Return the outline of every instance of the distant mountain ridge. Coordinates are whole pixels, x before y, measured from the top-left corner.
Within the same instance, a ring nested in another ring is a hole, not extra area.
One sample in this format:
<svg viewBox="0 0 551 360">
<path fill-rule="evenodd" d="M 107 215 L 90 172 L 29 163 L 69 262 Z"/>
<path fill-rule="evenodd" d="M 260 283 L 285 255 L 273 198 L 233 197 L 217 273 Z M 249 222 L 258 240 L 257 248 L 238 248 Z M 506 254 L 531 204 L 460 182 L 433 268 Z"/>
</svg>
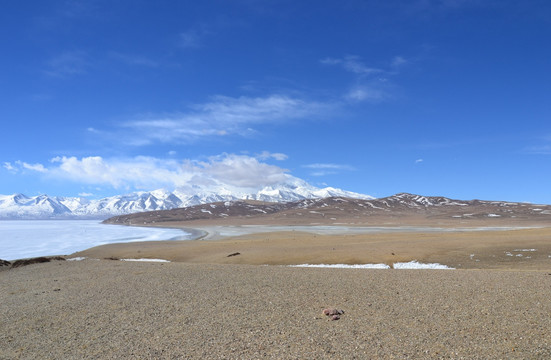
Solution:
<svg viewBox="0 0 551 360">
<path fill-rule="evenodd" d="M 424 196 L 406 193 L 401 193 L 387 197 L 374 199 L 361 199 L 341 196 L 305 199 L 289 202 L 279 203 L 244 200 L 210 203 L 169 210 L 138 213 L 118 216 L 105 220 L 106 223 L 133 225 L 168 225 L 175 222 L 214 225 L 325 225 L 377 225 L 382 226 L 412 224 L 463 224 L 487 222 L 496 225 L 505 226 L 515 223 L 528 223 L 549 226 L 551 219 L 551 205 L 538 205 L 527 203 L 475 200 L 458 200 L 437 196 Z"/>
<path fill-rule="evenodd" d="M 280 203 L 302 200 L 337 196 L 364 199 L 374 199 L 371 196 L 347 191 L 330 187 L 320 188 L 313 186 L 302 180 L 289 175 L 286 182 L 272 186 L 265 187 L 258 191 L 249 191 L 223 184 L 193 185 L 179 188 L 172 192 L 162 189 L 152 191 L 136 192 L 124 195 L 119 195 L 96 200 L 91 200 L 81 197 L 63 197 L 43 195 L 29 197 L 23 194 L 0 195 L 0 219 L 104 219 L 112 216 L 158 210 L 166 210 L 216 202 L 243 200 L 253 200 Z"/>
</svg>

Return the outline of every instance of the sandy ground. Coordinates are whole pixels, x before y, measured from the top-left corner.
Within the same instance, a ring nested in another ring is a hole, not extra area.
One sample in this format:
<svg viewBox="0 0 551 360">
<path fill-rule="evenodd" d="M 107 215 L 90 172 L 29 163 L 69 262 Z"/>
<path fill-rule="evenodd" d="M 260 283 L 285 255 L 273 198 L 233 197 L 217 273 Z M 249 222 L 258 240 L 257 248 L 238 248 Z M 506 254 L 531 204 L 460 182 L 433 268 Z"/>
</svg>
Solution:
<svg viewBox="0 0 551 360">
<path fill-rule="evenodd" d="M 0 271 L 0 359 L 120 359 L 124 358 L 163 359 L 355 359 L 551 359 L 551 228 L 483 231 L 469 231 L 406 229 L 402 232 L 349 233 L 290 231 L 252 233 L 240 230 L 229 237 L 214 233 L 220 228 L 204 227 L 216 240 L 168 241 L 104 245 L 74 254 L 68 257 L 87 257 L 82 261 L 55 261 Z M 412 261 L 444 264 L 461 270 L 390 270 L 302 268 L 282 266 L 288 264 L 387 263 Z M 171 263 L 125 262 L 105 258 L 139 258 L 168 259 Z M 328 306 L 345 311 L 339 320 L 331 321 L 321 313 Z"/>
<path fill-rule="evenodd" d="M 180 262 L 219 264 L 252 264 L 256 265 L 269 264 L 332 264 L 341 263 L 350 264 L 383 263 L 390 265 L 396 262 L 408 262 L 414 260 L 427 263 L 439 263 L 460 269 L 551 270 L 551 227 L 499 231 L 452 231 L 438 232 L 407 229 L 403 232 L 377 233 L 320 234 L 298 231 L 287 231 L 246 234 L 227 237 L 214 241 L 209 240 L 148 242 L 104 245 L 73 254 L 76 256 L 101 259 L 110 257 L 123 258 L 157 258 Z M 213 227 L 203 229 L 213 233 Z M 239 252 L 238 256 L 227 256 Z"/>
<path fill-rule="evenodd" d="M 0 272 L 0 359 L 110 359 L 135 358 L 154 359 L 252 359 L 263 358 L 286 359 L 438 359 L 547 359 L 551 357 L 551 330 L 550 273 L 538 271 L 305 269 L 276 266 L 228 265 L 172 263 L 135 263 L 107 260 L 61 261 L 32 265 Z M 346 313 L 337 321 L 331 321 L 321 313 L 326 306 L 341 309 Z"/>
</svg>

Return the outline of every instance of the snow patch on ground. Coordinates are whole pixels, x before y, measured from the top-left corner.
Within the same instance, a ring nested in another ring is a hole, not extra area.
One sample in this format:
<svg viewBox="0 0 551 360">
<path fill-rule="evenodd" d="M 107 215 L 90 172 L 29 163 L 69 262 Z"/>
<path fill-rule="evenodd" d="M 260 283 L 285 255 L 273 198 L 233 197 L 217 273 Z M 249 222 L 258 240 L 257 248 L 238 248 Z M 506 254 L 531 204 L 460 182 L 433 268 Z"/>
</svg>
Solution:
<svg viewBox="0 0 551 360">
<path fill-rule="evenodd" d="M 390 266 L 383 264 L 351 264 L 353 265 L 347 264 L 300 264 L 298 265 L 288 265 L 291 267 L 300 267 L 323 268 L 343 268 L 364 269 L 389 269 Z"/>
<path fill-rule="evenodd" d="M 291 267 L 299 267 L 322 268 L 340 268 L 363 269 L 390 269 L 391 267 L 386 264 L 322 264 L 300 264 L 298 265 L 288 265 Z M 394 263 L 393 266 L 394 269 L 447 269 L 451 270 L 456 268 L 449 267 L 438 263 L 420 263 L 414 260 L 409 262 L 402 262 Z"/>
<path fill-rule="evenodd" d="M 121 261 L 138 262 L 162 262 L 166 263 L 170 262 L 169 260 L 161 259 L 153 259 L 142 258 L 138 259 L 120 259 Z"/>
<path fill-rule="evenodd" d="M 394 269 L 455 269 L 438 263 L 420 263 L 414 260 L 415 261 L 394 263 L 393 265 Z"/>
</svg>

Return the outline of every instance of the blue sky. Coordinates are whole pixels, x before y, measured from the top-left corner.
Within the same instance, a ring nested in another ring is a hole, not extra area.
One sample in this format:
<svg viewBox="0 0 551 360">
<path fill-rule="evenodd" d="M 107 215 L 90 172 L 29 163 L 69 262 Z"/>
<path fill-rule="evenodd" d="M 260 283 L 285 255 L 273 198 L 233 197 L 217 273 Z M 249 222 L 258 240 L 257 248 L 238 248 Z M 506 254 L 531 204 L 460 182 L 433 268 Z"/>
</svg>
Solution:
<svg viewBox="0 0 551 360">
<path fill-rule="evenodd" d="M 466 199 L 486 199 L 551 203 L 551 2 L 541 0 L 515 1 L 434 0 L 386 1 L 282 1 L 268 0 L 200 1 L 74 1 L 14 1 L 4 4 L 0 17 L 2 55 L 0 59 L 2 139 L 0 146 L 0 194 L 17 193 L 101 197 L 138 190 L 177 187 L 205 174 L 250 187 L 269 185 L 288 173 L 318 186 L 331 186 L 380 197 L 402 192 Z"/>
</svg>

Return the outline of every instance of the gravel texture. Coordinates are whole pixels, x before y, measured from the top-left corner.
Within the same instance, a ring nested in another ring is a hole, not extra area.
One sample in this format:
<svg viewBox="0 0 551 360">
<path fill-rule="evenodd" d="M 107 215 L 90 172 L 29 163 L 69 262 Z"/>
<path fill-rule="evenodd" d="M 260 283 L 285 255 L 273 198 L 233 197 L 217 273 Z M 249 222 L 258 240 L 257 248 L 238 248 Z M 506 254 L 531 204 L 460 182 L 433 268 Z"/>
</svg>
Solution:
<svg viewBox="0 0 551 360">
<path fill-rule="evenodd" d="M 540 271 L 435 270 L 385 270 L 294 268 L 279 266 L 228 265 L 125 262 L 110 260 L 86 260 L 82 261 L 56 261 L 0 271 L 0 359 L 122 359 L 132 358 L 155 359 L 254 359 L 262 358 L 293 359 L 544 359 L 551 359 L 551 274 Z M 344 312 L 336 322 L 322 312 L 330 307 Z"/>
</svg>

